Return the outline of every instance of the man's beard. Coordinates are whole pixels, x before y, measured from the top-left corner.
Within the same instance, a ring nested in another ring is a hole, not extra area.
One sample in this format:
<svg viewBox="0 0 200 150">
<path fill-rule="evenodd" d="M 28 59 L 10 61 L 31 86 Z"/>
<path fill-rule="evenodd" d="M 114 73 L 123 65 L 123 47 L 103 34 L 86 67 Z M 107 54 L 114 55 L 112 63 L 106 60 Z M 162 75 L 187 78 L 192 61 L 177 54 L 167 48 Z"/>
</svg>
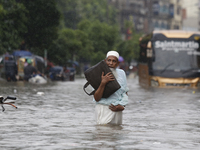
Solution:
<svg viewBox="0 0 200 150">
<path fill-rule="evenodd" d="M 113 74 L 116 79 L 118 76 L 117 72 L 115 68 L 110 68 L 110 69 Z"/>
</svg>

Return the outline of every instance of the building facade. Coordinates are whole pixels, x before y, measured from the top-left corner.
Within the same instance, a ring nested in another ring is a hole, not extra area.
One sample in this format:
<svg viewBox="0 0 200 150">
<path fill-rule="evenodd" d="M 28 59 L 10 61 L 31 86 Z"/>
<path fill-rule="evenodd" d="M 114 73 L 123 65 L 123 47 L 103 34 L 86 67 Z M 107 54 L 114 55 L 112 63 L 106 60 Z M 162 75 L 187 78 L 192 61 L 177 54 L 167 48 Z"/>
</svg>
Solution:
<svg viewBox="0 0 200 150">
<path fill-rule="evenodd" d="M 185 16 L 183 18 L 183 29 L 185 30 L 196 31 L 200 30 L 199 25 L 200 25 L 199 23 L 200 13 L 199 15 L 200 11 L 200 0 L 193 0 L 191 1 L 187 0 L 183 0 L 183 2 L 182 6 L 185 11 Z"/>
<path fill-rule="evenodd" d="M 133 21 L 135 31 L 138 32 L 144 33 L 148 33 L 154 30 L 161 29 L 182 29 L 182 10 L 181 1 L 183 0 L 108 0 L 108 4 L 115 6 L 118 10 L 119 14 L 118 15 L 119 23 L 120 21 L 121 30 L 124 34 L 127 30 L 124 24 L 125 20 Z"/>
</svg>

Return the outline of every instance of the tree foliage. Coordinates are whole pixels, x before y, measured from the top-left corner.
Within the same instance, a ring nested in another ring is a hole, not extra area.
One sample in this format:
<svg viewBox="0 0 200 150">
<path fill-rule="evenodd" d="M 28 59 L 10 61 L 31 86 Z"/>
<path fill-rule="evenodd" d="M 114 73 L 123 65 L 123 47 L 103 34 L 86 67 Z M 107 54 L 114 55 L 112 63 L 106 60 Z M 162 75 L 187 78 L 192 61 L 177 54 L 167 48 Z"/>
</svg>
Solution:
<svg viewBox="0 0 200 150">
<path fill-rule="evenodd" d="M 1 0 L 0 3 L 0 45 L 0 54 L 2 54 L 6 52 L 10 52 L 15 49 L 17 49 L 19 48 L 19 44 L 23 39 L 23 32 L 24 34 L 27 30 L 27 26 L 24 24 L 27 23 L 27 18 L 25 14 L 27 11 L 23 4 L 19 3 L 15 3 L 17 2 L 14 0 L 5 0 L 7 1 Z"/>
<path fill-rule="evenodd" d="M 101 22 L 105 22 L 112 25 L 117 24 L 117 10 L 113 7 L 112 6 L 107 4 L 107 0 L 60 0 L 56 2 L 58 3 L 58 8 L 59 9 L 62 15 L 61 27 L 65 27 L 69 28 L 76 29 L 79 22 L 86 19 L 92 21 L 98 20 Z"/>
<path fill-rule="evenodd" d="M 131 39 L 129 40 L 123 41 L 117 46 L 117 50 L 120 54 L 125 60 L 126 61 L 130 63 L 131 61 L 131 60 L 135 59 L 133 60 L 138 60 L 139 56 L 139 40 L 140 34 L 135 34 L 135 35 L 133 34 Z"/>
<path fill-rule="evenodd" d="M 128 36 L 130 36 L 130 39 L 129 40 L 125 40 L 120 42 L 119 43 L 117 46 L 117 50 L 124 59 L 129 63 L 134 59 L 134 60 L 138 60 L 139 58 L 139 39 L 141 36 L 141 34 L 135 32 L 134 27 L 133 21 L 131 18 L 128 22 L 128 20 L 125 21 L 125 26 L 126 30 L 130 30 L 128 31 L 130 32 Z"/>
<path fill-rule="evenodd" d="M 60 27 L 63 28 L 67 28 L 76 29 L 76 27 L 79 21 L 80 21 L 79 12 L 77 10 L 78 3 L 76 3 L 80 0 L 59 0 L 57 1 L 58 9 L 60 12 L 62 20 L 61 18 L 60 23 Z"/>
<path fill-rule="evenodd" d="M 55 40 L 54 45 L 54 46 L 50 48 L 49 54 L 49 58 L 55 62 L 59 64 L 64 64 L 69 60 L 76 60 L 81 61 L 79 60 L 85 61 L 83 60 L 88 61 L 90 60 L 93 49 L 91 42 L 88 38 L 88 35 L 84 32 L 80 30 L 75 30 L 67 28 L 65 28 L 59 32 L 59 36 L 57 40 Z"/>
<path fill-rule="evenodd" d="M 26 26 L 27 26 L 27 31 L 24 35 L 24 39 L 28 49 L 32 50 L 33 51 L 38 54 L 42 55 L 45 48 L 47 50 L 53 41 L 53 40 L 57 39 L 57 34 L 60 14 L 56 6 L 55 0 L 36 0 L 32 1 L 22 0 L 22 2 L 26 8 L 28 12 L 26 15 L 28 19 Z"/>
<path fill-rule="evenodd" d="M 94 53 L 92 54 L 91 59 L 93 63 L 95 63 L 105 58 L 106 53 L 110 50 L 114 49 L 115 46 L 117 42 L 120 38 L 119 34 L 119 30 L 117 26 L 113 26 L 109 25 L 108 24 L 103 22 L 103 23 L 97 20 L 93 22 L 91 22 L 88 20 L 83 20 L 83 21 L 79 23 L 78 28 L 83 31 L 88 35 L 88 37 L 92 44 L 93 50 Z"/>
<path fill-rule="evenodd" d="M 81 15 L 80 15 L 82 20 L 85 19 L 89 19 L 91 21 L 99 20 L 101 22 L 106 22 L 108 24 L 112 25 L 116 25 L 117 23 L 117 10 L 115 8 L 108 4 L 107 0 L 79 0 L 78 3 L 78 9 Z"/>
<path fill-rule="evenodd" d="M 37 54 L 42 55 L 44 50 L 49 48 L 49 47 L 53 42 L 53 40 L 57 39 L 57 34 L 59 22 L 59 18 L 60 14 L 57 9 L 55 0 L 36 0 L 32 1 L 22 0 L 1 0 L 0 5 L 0 23 L 1 21 L 0 28 L 0 53 L 10 52 L 16 49 L 20 49 L 20 44 L 24 41 L 26 45 L 26 49 L 28 49 Z"/>
<path fill-rule="evenodd" d="M 27 49 L 34 53 L 42 56 L 45 49 L 48 51 L 48 59 L 58 64 L 64 64 L 69 60 L 75 60 L 81 62 L 90 62 L 94 64 L 105 58 L 106 53 L 110 50 L 116 50 L 129 62 L 133 59 L 137 59 L 139 50 L 138 41 L 140 35 L 134 33 L 133 20 L 127 21 L 125 24 L 126 29 L 131 28 L 133 32 L 130 40 L 123 41 L 120 37 L 121 35 L 117 21 L 117 9 L 108 4 L 106 0 L 31 0 L 1 0 L 0 3 L 0 54 L 20 48 L 19 47 L 22 41 L 24 41 Z"/>
</svg>

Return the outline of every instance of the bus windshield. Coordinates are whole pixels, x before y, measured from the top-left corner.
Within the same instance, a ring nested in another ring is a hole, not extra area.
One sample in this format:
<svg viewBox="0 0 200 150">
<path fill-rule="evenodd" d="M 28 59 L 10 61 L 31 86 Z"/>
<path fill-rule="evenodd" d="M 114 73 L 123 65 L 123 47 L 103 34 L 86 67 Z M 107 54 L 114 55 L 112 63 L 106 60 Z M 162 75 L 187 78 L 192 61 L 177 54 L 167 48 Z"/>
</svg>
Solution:
<svg viewBox="0 0 200 150">
<path fill-rule="evenodd" d="M 152 69 L 154 70 L 167 71 L 165 70 L 184 71 L 194 69 L 199 69 L 200 67 L 200 53 L 199 48 L 200 50 L 199 42 L 196 41 L 191 39 L 166 38 L 166 39 L 159 40 L 155 40 L 152 42 L 152 46 L 154 55 L 154 58 L 152 62 Z"/>
</svg>

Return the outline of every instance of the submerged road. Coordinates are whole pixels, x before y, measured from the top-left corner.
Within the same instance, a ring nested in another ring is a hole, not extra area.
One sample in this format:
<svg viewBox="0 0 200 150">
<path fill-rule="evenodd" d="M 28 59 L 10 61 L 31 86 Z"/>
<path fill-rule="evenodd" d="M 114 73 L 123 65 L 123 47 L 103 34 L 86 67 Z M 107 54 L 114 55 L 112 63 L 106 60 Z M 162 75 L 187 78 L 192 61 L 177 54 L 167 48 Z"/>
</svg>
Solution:
<svg viewBox="0 0 200 150">
<path fill-rule="evenodd" d="M 94 119 L 94 104 L 92 101 L 92 97 L 85 94 L 82 88 L 86 81 L 85 79 L 77 79 L 73 82 L 51 82 L 47 84 L 37 86 L 32 84 L 20 82 L 16 83 L 0 82 L 0 95 L 5 97 L 8 95 L 16 96 L 17 100 L 15 104 L 19 109 L 15 109 L 14 107 L 5 105 L 5 113 L 0 109 L 1 124 L 0 125 L 0 150 L 20 150 L 24 149 L 29 150 L 58 150 L 67 149 L 103 150 L 101 149 L 110 150 L 196 150 L 200 149 L 200 90 L 183 88 L 181 89 L 160 89 L 156 88 L 144 89 L 139 86 L 137 78 L 128 78 L 129 92 L 129 103 L 123 113 L 123 123 L 121 126 L 105 125 L 96 125 Z"/>
</svg>

